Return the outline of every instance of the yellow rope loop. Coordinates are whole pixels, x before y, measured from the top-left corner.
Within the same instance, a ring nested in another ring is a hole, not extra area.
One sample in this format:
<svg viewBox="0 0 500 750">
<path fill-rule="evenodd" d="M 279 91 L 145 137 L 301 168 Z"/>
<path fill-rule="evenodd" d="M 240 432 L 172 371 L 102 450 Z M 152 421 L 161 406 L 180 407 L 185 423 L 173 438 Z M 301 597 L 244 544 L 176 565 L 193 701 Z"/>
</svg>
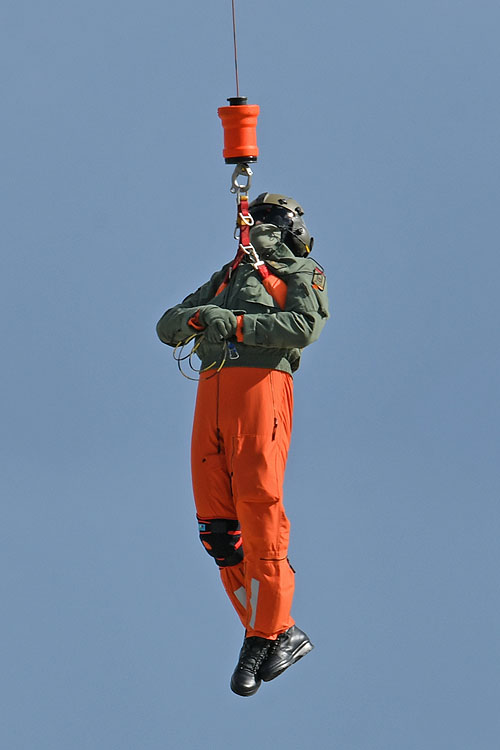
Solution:
<svg viewBox="0 0 500 750">
<path fill-rule="evenodd" d="M 227 355 L 228 351 L 227 342 L 224 341 L 223 357 L 221 361 L 217 366 L 217 359 L 209 365 L 203 368 L 198 368 L 193 365 L 192 359 L 203 342 L 205 334 L 197 332 L 191 335 L 187 338 L 177 343 L 173 351 L 173 358 L 177 363 L 180 373 L 187 379 L 198 382 L 202 374 L 217 367 L 211 376 L 208 379 L 218 374 L 224 366 L 227 360 Z M 190 368 L 199 377 L 193 377 L 184 372 L 182 366 L 182 362 L 187 360 Z M 184 354 L 184 350 L 194 340 L 194 344 L 188 353 Z"/>
</svg>

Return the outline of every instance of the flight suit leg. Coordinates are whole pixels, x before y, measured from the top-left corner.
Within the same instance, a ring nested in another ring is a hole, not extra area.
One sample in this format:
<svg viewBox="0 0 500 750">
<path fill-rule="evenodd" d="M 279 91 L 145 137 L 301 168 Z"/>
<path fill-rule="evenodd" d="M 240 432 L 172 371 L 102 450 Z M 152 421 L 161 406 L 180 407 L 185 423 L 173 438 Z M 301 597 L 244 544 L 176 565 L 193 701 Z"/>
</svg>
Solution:
<svg viewBox="0 0 500 750">
<path fill-rule="evenodd" d="M 211 373 L 207 373 L 199 382 L 194 418 L 191 445 L 191 460 L 193 491 L 201 540 L 208 552 L 212 554 L 211 546 L 215 546 L 214 558 L 219 567 L 221 580 L 233 606 L 244 627 L 246 622 L 246 605 L 244 563 L 235 556 L 233 542 L 235 531 L 234 526 L 227 529 L 226 556 L 230 559 L 231 565 L 221 565 L 224 561 L 224 548 L 223 537 L 217 540 L 217 546 L 213 545 L 209 535 L 204 534 L 204 527 L 213 522 L 227 520 L 227 527 L 233 522 L 238 522 L 237 515 L 232 495 L 231 481 L 227 466 L 224 442 L 218 419 L 219 405 L 219 385 L 217 377 L 210 377 Z M 241 558 L 243 558 L 243 548 L 241 544 Z M 217 559 L 216 554 L 222 554 L 221 558 Z"/>
<path fill-rule="evenodd" d="M 293 380 L 287 373 L 257 368 L 227 368 L 221 383 L 220 419 L 226 444 L 226 457 L 231 483 L 232 495 L 243 538 L 246 612 L 245 628 L 248 636 L 258 636 L 273 639 L 293 625 L 294 621 L 290 615 L 294 590 L 294 574 L 287 558 L 290 526 L 283 504 L 283 484 L 292 427 L 293 397 Z"/>
<path fill-rule="evenodd" d="M 194 420 L 192 447 L 193 487 L 198 517 L 201 522 L 212 519 L 237 519 L 240 525 L 244 558 L 239 564 L 219 566 L 223 585 L 246 630 L 247 636 L 258 636 L 272 639 L 295 623 L 290 614 L 294 589 L 294 575 L 287 558 L 290 525 L 283 506 L 283 483 L 292 425 L 293 397 L 293 380 L 287 373 L 257 368 L 231 367 L 211 378 L 206 376 L 200 381 Z"/>
</svg>

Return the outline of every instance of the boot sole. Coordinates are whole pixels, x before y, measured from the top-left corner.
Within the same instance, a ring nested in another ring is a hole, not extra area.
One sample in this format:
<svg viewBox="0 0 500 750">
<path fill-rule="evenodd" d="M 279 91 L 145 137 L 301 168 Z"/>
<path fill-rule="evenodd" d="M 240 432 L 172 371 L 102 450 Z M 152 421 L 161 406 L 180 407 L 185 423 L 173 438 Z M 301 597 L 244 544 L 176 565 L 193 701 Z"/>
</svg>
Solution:
<svg viewBox="0 0 500 750">
<path fill-rule="evenodd" d="M 293 655 L 290 662 L 283 663 L 269 675 L 265 676 L 261 674 L 259 675 L 264 682 L 268 682 L 274 679 L 283 673 L 287 669 L 313 650 L 314 646 L 309 640 L 301 645 Z"/>
</svg>

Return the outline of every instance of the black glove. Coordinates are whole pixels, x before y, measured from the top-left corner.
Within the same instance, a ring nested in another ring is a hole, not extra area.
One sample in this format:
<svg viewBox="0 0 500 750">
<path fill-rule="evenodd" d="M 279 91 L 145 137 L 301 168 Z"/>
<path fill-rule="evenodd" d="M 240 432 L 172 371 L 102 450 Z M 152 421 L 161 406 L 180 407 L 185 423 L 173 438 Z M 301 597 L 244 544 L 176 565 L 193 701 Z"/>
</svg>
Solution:
<svg viewBox="0 0 500 750">
<path fill-rule="evenodd" d="M 218 343 L 235 335 L 237 328 L 237 319 L 232 311 L 213 305 L 208 305 L 199 309 L 199 320 L 205 327 L 205 338 L 210 343 Z"/>
</svg>

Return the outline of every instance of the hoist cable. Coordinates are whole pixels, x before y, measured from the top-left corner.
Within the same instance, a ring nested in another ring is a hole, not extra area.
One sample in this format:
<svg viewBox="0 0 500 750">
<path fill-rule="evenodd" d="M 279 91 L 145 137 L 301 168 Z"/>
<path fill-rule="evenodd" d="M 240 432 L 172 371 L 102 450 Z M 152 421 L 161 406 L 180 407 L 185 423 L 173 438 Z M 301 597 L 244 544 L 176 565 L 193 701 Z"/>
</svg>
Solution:
<svg viewBox="0 0 500 750">
<path fill-rule="evenodd" d="M 232 0 L 232 17 L 233 31 L 234 53 L 235 66 L 236 88 L 236 94 L 238 98 L 240 96 L 239 91 L 238 61 L 237 48 L 236 26 L 235 9 L 235 0 Z"/>
</svg>

